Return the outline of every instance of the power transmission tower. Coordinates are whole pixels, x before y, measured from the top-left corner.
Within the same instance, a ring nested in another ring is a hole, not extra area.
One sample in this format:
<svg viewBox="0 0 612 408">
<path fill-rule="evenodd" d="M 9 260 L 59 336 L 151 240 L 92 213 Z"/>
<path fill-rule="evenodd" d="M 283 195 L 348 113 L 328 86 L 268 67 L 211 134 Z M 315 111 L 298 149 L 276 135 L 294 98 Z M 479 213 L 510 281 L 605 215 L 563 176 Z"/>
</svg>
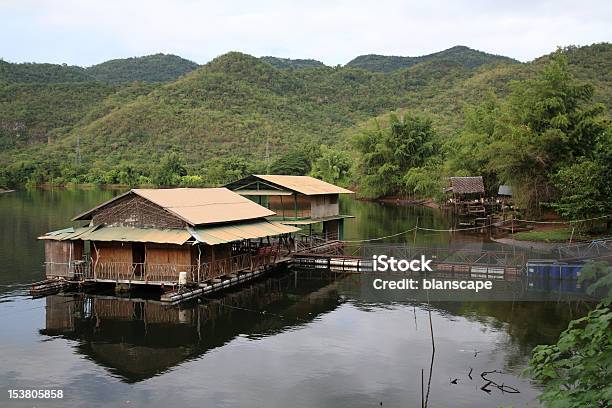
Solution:
<svg viewBox="0 0 612 408">
<path fill-rule="evenodd" d="M 76 164 L 78 167 L 81 163 L 80 143 L 80 135 L 77 135 L 76 150 Z"/>
</svg>

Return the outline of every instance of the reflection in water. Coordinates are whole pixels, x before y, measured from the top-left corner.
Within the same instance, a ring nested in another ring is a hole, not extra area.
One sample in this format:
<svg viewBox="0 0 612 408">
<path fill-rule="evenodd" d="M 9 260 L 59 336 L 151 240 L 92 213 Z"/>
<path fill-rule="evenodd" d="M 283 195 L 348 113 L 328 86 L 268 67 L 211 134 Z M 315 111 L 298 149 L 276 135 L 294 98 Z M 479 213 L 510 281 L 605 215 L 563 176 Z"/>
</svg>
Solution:
<svg viewBox="0 0 612 408">
<path fill-rule="evenodd" d="M 96 294 L 53 295 L 47 297 L 46 328 L 40 331 L 42 335 L 59 336 L 78 341 L 77 351 L 108 368 L 127 382 L 135 382 L 152 377 L 182 362 L 199 356 L 217 347 L 222 346 L 238 336 L 258 338 L 279 333 L 292 327 L 303 325 L 321 314 L 332 310 L 338 306 L 337 281 L 331 282 L 320 279 L 298 279 L 296 273 L 286 273 L 218 297 L 179 308 L 167 306 L 156 300 L 121 298 Z"/>
<path fill-rule="evenodd" d="M 367 313 L 376 313 L 382 309 L 402 309 L 411 314 L 418 308 L 426 311 L 426 305 L 402 301 L 392 297 L 374 299 L 362 295 L 360 275 L 335 273 L 328 271 L 298 270 L 279 274 L 246 287 L 179 308 L 165 305 L 156 300 L 143 298 L 121 298 L 100 293 L 56 295 L 46 297 L 46 323 L 41 335 L 58 336 L 77 341 L 76 350 L 107 369 L 127 383 L 137 382 L 153 377 L 187 361 L 199 357 L 240 337 L 259 339 L 301 327 L 349 301 L 353 308 Z M 519 302 L 434 302 L 430 305 L 435 313 L 452 321 L 462 317 L 497 331 L 506 332 L 505 345 L 500 345 L 507 356 L 505 368 L 517 366 L 524 362 L 526 354 L 537 344 L 551 342 L 563 329 L 573 313 L 582 313 L 577 305 Z M 428 322 L 421 322 L 421 330 L 429 331 Z M 428 370 L 426 366 L 424 379 L 427 383 Z M 461 346 L 472 351 L 471 344 Z M 447 328 L 436 328 L 444 333 Z M 415 330 L 418 330 L 415 313 Z"/>
</svg>

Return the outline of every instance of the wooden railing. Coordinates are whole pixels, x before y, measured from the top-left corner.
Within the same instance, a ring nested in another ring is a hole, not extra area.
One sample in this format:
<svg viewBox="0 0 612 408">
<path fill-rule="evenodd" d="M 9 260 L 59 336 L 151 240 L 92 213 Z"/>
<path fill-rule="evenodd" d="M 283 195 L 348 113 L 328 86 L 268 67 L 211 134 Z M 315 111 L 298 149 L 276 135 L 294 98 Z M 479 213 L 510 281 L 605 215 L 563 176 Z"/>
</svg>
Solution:
<svg viewBox="0 0 612 408">
<path fill-rule="evenodd" d="M 198 266 L 190 265 L 166 264 L 132 263 L 118 262 L 99 262 L 93 264 L 92 271 L 88 277 L 96 279 L 113 280 L 148 281 L 171 282 L 178 281 L 179 272 L 187 272 L 188 280 Z"/>
<path fill-rule="evenodd" d="M 296 237 L 296 250 L 299 252 L 308 250 L 339 240 L 339 236 L 337 232 L 329 232 L 324 234 L 311 234 L 313 235 L 298 234 Z"/>
<path fill-rule="evenodd" d="M 263 267 L 274 264 L 281 253 L 273 247 L 264 247 L 254 254 L 249 253 L 232 256 L 232 257 L 201 264 L 199 271 L 194 271 L 196 274 L 199 272 L 199 276 L 194 277 L 193 281 L 201 281 L 242 271 L 254 270 Z"/>
<path fill-rule="evenodd" d="M 84 278 L 117 281 L 173 282 L 178 282 L 179 272 L 187 272 L 187 281 L 192 283 L 203 282 L 210 279 L 243 271 L 249 271 L 274 264 L 282 253 L 275 247 L 265 247 L 254 253 L 241 254 L 211 262 L 205 262 L 199 265 L 156 264 L 142 263 L 110 262 L 99 262 L 85 268 L 80 275 Z"/>
<path fill-rule="evenodd" d="M 86 259 L 82 260 L 78 260 L 69 262 L 62 263 L 54 262 L 45 262 L 45 268 L 46 276 L 51 277 L 62 277 L 67 278 L 78 277 L 76 278 L 89 276 L 90 262 Z"/>
</svg>

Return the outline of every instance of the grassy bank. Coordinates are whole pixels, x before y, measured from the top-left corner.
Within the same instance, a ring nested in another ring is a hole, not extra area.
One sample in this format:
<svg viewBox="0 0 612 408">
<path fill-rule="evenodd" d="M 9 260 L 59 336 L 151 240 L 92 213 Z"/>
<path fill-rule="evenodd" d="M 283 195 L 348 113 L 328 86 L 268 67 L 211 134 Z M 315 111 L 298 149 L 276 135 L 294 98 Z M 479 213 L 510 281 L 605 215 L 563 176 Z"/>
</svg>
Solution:
<svg viewBox="0 0 612 408">
<path fill-rule="evenodd" d="M 577 241 L 589 239 L 589 236 L 574 231 L 573 238 L 571 229 L 564 228 L 562 229 L 539 230 L 520 232 L 513 234 L 514 239 L 523 241 L 544 242 L 568 242 L 571 237 L 573 241 Z"/>
</svg>

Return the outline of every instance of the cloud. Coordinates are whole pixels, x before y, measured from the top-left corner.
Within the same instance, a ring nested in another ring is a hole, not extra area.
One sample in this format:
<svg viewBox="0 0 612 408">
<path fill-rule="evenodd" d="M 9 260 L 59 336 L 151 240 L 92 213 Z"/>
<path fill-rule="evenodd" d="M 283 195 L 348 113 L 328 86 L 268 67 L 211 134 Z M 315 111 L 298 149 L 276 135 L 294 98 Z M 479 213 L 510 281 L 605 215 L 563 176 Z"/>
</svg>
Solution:
<svg viewBox="0 0 612 408">
<path fill-rule="evenodd" d="M 552 51 L 558 46 L 608 41 L 612 38 L 612 3 L 585 0 L 581 2 L 561 1 L 552 2 L 420 1 L 379 0 L 375 1 L 246 1 L 218 2 L 208 1 L 114 0 L 94 1 L 72 0 L 38 1 L 30 0 L 0 1 L 0 34 L 4 40 L 0 46 L 0 56 L 9 61 L 35 61 L 90 65 L 109 59 L 163 52 L 177 54 L 203 63 L 230 50 L 242 51 L 256 56 L 271 55 L 294 58 L 316 58 L 330 65 L 344 64 L 357 55 L 369 53 L 397 55 L 422 55 L 460 44 L 526 61 Z"/>
</svg>

